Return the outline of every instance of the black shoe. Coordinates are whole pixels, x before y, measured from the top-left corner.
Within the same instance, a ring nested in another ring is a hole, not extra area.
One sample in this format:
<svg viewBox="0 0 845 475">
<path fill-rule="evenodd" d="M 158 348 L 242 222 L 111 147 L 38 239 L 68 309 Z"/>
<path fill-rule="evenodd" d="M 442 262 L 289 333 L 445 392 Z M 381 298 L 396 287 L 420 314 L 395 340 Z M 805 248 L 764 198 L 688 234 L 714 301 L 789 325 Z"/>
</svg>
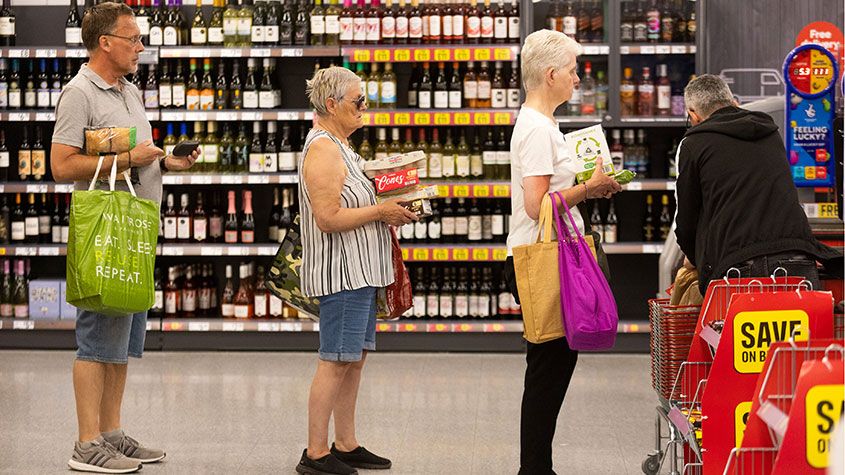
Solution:
<svg viewBox="0 0 845 475">
<path fill-rule="evenodd" d="M 370 452 L 361 446 L 350 452 L 343 452 L 339 450 L 332 443 L 331 451 L 339 460 L 353 467 L 367 469 L 390 469 L 392 465 L 391 461 L 385 458 L 376 455 Z"/>
<path fill-rule="evenodd" d="M 300 462 L 296 468 L 297 473 L 305 475 L 357 475 L 358 471 L 340 460 L 335 455 L 331 453 L 317 460 L 310 459 L 307 455 L 307 449 L 303 451 Z"/>
</svg>

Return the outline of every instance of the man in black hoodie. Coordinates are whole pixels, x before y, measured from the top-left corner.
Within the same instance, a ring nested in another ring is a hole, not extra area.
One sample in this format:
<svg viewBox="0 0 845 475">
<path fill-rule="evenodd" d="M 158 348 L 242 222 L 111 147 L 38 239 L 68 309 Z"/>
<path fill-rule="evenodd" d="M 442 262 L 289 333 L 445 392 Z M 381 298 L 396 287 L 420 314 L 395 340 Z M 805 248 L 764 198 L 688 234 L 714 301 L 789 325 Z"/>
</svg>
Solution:
<svg viewBox="0 0 845 475">
<path fill-rule="evenodd" d="M 676 232 L 678 243 L 690 262 L 699 269 L 702 296 L 712 279 L 720 279 L 732 267 L 738 268 L 743 276 L 769 276 L 778 267 L 784 267 L 790 275 L 804 276 L 819 289 L 819 279 L 816 260 L 830 264 L 832 260 L 839 259 L 837 268 L 841 268 L 841 254 L 814 239 L 807 218 L 799 201 L 797 190 L 792 180 L 782 139 L 771 117 L 763 113 L 744 110 L 736 106 L 731 91 L 719 76 L 705 74 L 691 81 L 685 89 L 685 100 L 688 114 L 693 127 L 688 130 L 679 146 L 678 164 Z"/>
</svg>

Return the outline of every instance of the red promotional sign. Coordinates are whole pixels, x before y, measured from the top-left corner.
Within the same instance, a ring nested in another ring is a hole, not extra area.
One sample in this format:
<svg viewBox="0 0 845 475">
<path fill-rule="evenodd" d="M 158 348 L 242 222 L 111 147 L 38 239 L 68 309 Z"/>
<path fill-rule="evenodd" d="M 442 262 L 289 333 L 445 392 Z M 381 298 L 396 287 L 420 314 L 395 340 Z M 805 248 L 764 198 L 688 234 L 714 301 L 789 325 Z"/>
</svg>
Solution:
<svg viewBox="0 0 845 475">
<path fill-rule="evenodd" d="M 819 21 L 808 24 L 804 27 L 798 35 L 796 39 L 796 46 L 811 43 L 818 44 L 829 50 L 835 57 L 839 58 L 840 68 L 840 74 L 842 71 L 842 67 L 845 63 L 845 38 L 841 30 L 835 25 L 831 23 L 823 21 Z"/>
</svg>

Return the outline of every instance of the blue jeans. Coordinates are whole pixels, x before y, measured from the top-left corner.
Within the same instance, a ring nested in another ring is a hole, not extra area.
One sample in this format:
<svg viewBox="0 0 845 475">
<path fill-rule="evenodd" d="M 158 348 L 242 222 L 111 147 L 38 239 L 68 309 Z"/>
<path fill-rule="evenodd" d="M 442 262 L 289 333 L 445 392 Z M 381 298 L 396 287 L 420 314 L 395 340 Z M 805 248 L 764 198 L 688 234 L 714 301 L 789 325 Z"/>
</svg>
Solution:
<svg viewBox="0 0 845 475">
<path fill-rule="evenodd" d="M 76 356 L 79 360 L 116 364 L 127 364 L 129 355 L 135 358 L 141 358 L 143 353 L 146 332 L 147 312 L 143 312 L 121 317 L 107 316 L 93 312 L 77 309 L 76 332 L 76 337 L 78 349 Z"/>
<path fill-rule="evenodd" d="M 319 358 L 326 361 L 354 362 L 361 361 L 363 354 L 363 350 L 375 351 L 376 297 L 376 287 L 365 287 L 360 289 L 344 291 L 325 296 L 319 297 L 320 307 L 320 314 L 319 331 L 320 339 Z"/>
</svg>

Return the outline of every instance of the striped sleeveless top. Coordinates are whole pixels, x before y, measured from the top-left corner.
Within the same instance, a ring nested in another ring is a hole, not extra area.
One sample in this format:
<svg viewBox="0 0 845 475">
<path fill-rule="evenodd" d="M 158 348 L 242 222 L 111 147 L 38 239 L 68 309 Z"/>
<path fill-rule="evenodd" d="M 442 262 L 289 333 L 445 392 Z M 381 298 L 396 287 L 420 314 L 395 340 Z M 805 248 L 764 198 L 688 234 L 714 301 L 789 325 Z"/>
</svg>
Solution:
<svg viewBox="0 0 845 475">
<path fill-rule="evenodd" d="M 339 147 L 347 172 L 341 194 L 341 208 L 358 208 L 376 205 L 376 193 L 372 184 L 362 171 L 363 159 L 351 149 L 324 130 L 312 129 L 307 136 L 299 166 L 299 188 L 302 243 L 303 250 L 302 255 L 301 280 L 302 290 L 306 296 L 313 297 L 325 296 L 347 290 L 354 290 L 366 287 L 386 287 L 394 281 L 391 240 L 388 226 L 381 222 L 371 222 L 354 230 L 328 234 L 321 231 L 317 225 L 313 213 L 310 196 L 303 175 L 305 157 L 312 142 L 320 138 L 329 138 Z"/>
</svg>

